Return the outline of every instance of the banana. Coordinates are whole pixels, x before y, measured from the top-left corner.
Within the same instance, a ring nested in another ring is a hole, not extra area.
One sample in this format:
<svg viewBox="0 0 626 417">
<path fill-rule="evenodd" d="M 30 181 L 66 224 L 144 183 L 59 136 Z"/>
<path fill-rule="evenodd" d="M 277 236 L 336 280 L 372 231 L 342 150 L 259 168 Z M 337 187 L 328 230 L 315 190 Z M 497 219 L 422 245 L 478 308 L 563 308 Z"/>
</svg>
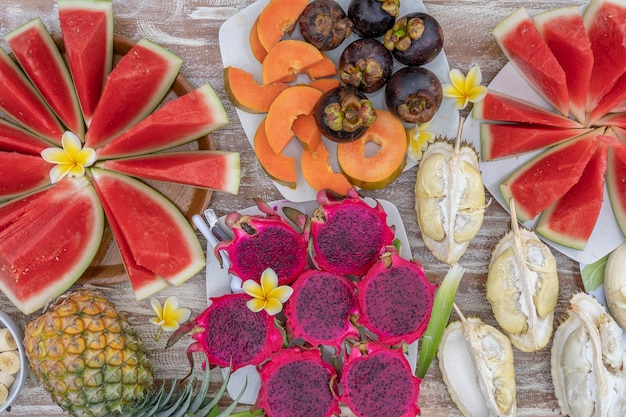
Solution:
<svg viewBox="0 0 626 417">
<path fill-rule="evenodd" d="M 8 328 L 0 328 L 0 352 L 8 351 L 17 349 L 17 344 L 10 331 Z"/>
<path fill-rule="evenodd" d="M 0 385 L 0 404 L 4 403 L 6 400 L 8 396 L 8 388 L 5 386 L 1 384 Z"/>
<path fill-rule="evenodd" d="M 8 388 L 11 386 L 15 379 L 15 376 L 11 374 L 1 371 L 0 372 L 0 385 L 3 385 Z"/>
<path fill-rule="evenodd" d="M 13 350 L 0 353 L 0 371 L 2 371 L 12 375 L 17 373 L 19 371 L 21 364 L 19 355 L 17 350 Z"/>
</svg>

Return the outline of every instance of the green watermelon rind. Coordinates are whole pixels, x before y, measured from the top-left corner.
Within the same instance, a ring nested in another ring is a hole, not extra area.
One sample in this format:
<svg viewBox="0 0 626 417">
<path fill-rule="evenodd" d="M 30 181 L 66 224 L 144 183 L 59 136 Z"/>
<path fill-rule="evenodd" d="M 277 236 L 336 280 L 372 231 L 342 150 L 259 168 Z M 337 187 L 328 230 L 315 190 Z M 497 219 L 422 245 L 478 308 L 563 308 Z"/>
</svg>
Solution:
<svg viewBox="0 0 626 417">
<path fill-rule="evenodd" d="M 621 162 L 613 150 L 610 150 L 607 162 L 607 167 L 606 182 L 609 198 L 613 212 L 621 232 L 626 236 L 626 195 L 620 193 L 617 185 L 621 182 L 619 180 L 615 175 L 616 164 Z"/>
<path fill-rule="evenodd" d="M 178 227 L 179 235 L 175 237 L 187 245 L 190 256 L 189 262 L 186 268 L 174 275 L 169 277 L 163 277 L 169 282 L 176 286 L 180 285 L 190 279 L 204 267 L 206 262 L 203 250 L 191 225 L 177 207 L 168 199 L 156 190 L 144 183 L 138 180 L 116 172 L 98 168 L 91 168 L 90 173 L 95 187 L 101 199 L 106 200 L 106 192 L 103 192 L 101 184 L 108 179 L 122 182 L 126 185 L 134 188 L 145 196 L 158 204 L 170 217 Z M 124 213 L 118 212 L 109 206 L 112 210 L 112 215 L 117 218 L 123 214 L 129 215 L 132 213 L 126 209 Z M 131 250 L 135 244 L 139 244 L 142 242 L 133 242 L 126 233 L 124 237 L 130 246 Z M 145 215 L 145 210 L 143 210 L 135 204 L 133 212 L 139 212 Z M 120 222 L 120 227 L 124 227 Z"/>
<path fill-rule="evenodd" d="M 33 85 L 59 119 L 68 129 L 72 131 L 81 138 L 84 136 L 85 130 L 83 118 L 71 75 L 67 66 L 54 40 L 40 18 L 36 18 L 5 35 L 5 39 L 11 48 L 14 48 L 14 40 L 26 32 L 32 29 L 37 30 L 43 45 L 47 48 L 53 59 L 56 66 L 56 71 L 64 83 L 63 87 L 66 91 L 66 95 L 69 99 L 71 109 L 64 109 L 72 115 L 73 121 L 64 120 L 59 110 L 59 106 L 67 106 L 67 103 L 57 103 L 55 94 L 45 94 L 43 84 L 49 80 L 43 79 L 39 79 L 36 74 L 31 73 L 25 63 L 21 61 L 20 56 L 15 49 L 13 49 L 14 55 L 18 63 Z M 56 92 L 60 86 L 56 85 L 55 90 Z M 23 52 L 30 54 L 31 50 Z M 49 71 L 42 75 L 45 77 Z M 40 59 L 38 63 L 42 62 Z"/>
</svg>

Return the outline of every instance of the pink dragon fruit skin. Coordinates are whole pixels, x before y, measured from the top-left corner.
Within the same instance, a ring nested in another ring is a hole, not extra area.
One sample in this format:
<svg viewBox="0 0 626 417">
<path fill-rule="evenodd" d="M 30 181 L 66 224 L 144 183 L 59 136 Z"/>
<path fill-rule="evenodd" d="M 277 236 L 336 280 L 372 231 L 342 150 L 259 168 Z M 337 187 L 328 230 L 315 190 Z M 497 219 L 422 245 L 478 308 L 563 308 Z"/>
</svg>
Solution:
<svg viewBox="0 0 626 417">
<path fill-rule="evenodd" d="M 319 349 L 303 350 L 296 347 L 282 350 L 272 355 L 269 360 L 260 366 L 259 371 L 262 383 L 257 402 L 257 407 L 264 409 L 266 417 L 328 417 L 341 414 L 336 394 L 336 371 L 332 366 L 322 360 Z"/>
<path fill-rule="evenodd" d="M 362 276 L 378 258 L 386 246 L 392 244 L 395 234 L 393 229 L 386 224 L 387 215 L 383 208 L 378 202 L 372 207 L 364 201 L 355 189 L 351 189 L 345 197 L 337 195 L 327 190 L 319 190 L 317 200 L 320 205 L 312 215 L 310 230 L 312 240 L 313 260 L 320 269 L 343 275 L 353 275 Z"/>
<path fill-rule="evenodd" d="M 324 271 L 314 270 L 307 270 L 299 277 L 292 286 L 294 291 L 284 308 L 288 332 L 294 338 L 301 338 L 315 347 L 325 345 L 333 347 L 337 354 L 341 353 L 344 340 L 349 339 L 358 339 L 360 333 L 351 323 L 351 316 L 359 317 L 358 301 L 353 283 L 343 276 Z"/>
<path fill-rule="evenodd" d="M 308 234 L 298 232 L 264 202 L 260 199 L 255 199 L 257 205 L 264 215 L 242 215 L 236 212 L 230 213 L 226 218 L 226 223 L 230 228 L 234 235 L 232 240 L 221 242 L 215 247 L 216 256 L 220 259 L 219 251 L 224 250 L 228 255 L 231 262 L 229 272 L 236 275 L 244 281 L 250 279 L 260 281 L 261 274 L 266 268 L 271 268 L 277 273 L 279 280 L 279 285 L 287 285 L 293 282 L 307 267 Z"/>
<path fill-rule="evenodd" d="M 407 360 L 400 349 L 396 349 L 374 342 L 369 342 L 355 345 L 343 366 L 341 380 L 342 392 L 340 401 L 346 404 L 357 417 L 414 417 L 420 414 L 420 410 L 417 404 L 419 399 L 421 379 L 414 376 Z"/>
<path fill-rule="evenodd" d="M 411 261 L 404 259 L 393 250 L 385 252 L 370 269 L 361 281 L 356 284 L 361 314 L 359 322 L 378 337 L 378 342 L 390 345 L 395 345 L 402 342 L 411 343 L 423 335 L 430 319 L 436 286 L 428 281 L 422 265 L 415 260 Z"/>
<path fill-rule="evenodd" d="M 284 340 L 282 331 L 275 324 L 274 318 L 263 311 L 254 313 L 245 305 L 250 298 L 247 294 L 227 294 L 219 297 L 211 298 L 211 304 L 194 321 L 195 327 L 191 330 L 194 341 L 188 348 L 188 356 L 195 351 L 201 351 L 205 353 L 209 364 L 228 368 L 232 355 L 232 366 L 234 370 L 247 365 L 258 365 L 274 352 L 282 348 Z"/>
</svg>

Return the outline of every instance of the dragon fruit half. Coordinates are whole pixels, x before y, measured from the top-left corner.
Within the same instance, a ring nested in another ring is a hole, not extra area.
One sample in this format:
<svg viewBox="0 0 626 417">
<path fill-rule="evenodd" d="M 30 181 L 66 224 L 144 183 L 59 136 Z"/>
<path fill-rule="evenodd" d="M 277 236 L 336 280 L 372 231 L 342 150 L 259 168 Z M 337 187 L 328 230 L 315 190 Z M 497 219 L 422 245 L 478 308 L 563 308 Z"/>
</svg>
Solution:
<svg viewBox="0 0 626 417">
<path fill-rule="evenodd" d="M 290 298 L 285 305 L 285 314 L 288 333 L 294 338 L 301 338 L 315 347 L 322 345 L 332 346 L 338 355 L 342 350 L 343 341 L 347 339 L 358 339 L 359 332 L 352 324 L 351 319 L 359 315 L 358 304 L 353 283 L 343 276 L 320 270 L 308 270 L 303 273 L 292 286 L 294 291 Z"/>
<path fill-rule="evenodd" d="M 327 417 L 341 414 L 336 395 L 336 371 L 332 366 L 322 360 L 319 349 L 303 350 L 297 347 L 285 349 L 275 353 L 261 366 L 259 371 L 262 383 L 257 402 L 257 406 L 263 409 L 268 417 Z"/>
<path fill-rule="evenodd" d="M 435 285 L 431 284 L 427 279 L 422 265 L 416 261 L 409 261 L 399 256 L 395 250 L 387 250 L 368 271 L 363 279 L 356 284 L 361 314 L 359 322 L 378 337 L 378 342 L 393 345 L 403 342 L 411 343 L 421 337 L 426 329 L 430 317 L 434 299 Z"/>
<path fill-rule="evenodd" d="M 274 317 L 268 315 L 265 311 L 255 312 L 251 311 L 246 304 L 250 297 L 245 294 L 227 294 L 219 297 L 211 298 L 211 304 L 194 320 L 180 327 L 170 338 L 168 346 L 174 344 L 182 335 L 190 332 L 195 342 L 188 347 L 187 352 L 190 361 L 193 365 L 192 353 L 200 351 L 205 353 L 209 364 L 228 368 L 232 360 L 232 369 L 236 370 L 247 365 L 258 365 L 266 359 L 273 353 L 281 349 L 284 341 L 282 330 L 275 325 Z"/>
<path fill-rule="evenodd" d="M 220 242 L 215 248 L 216 256 L 221 259 L 219 254 L 222 249 L 228 254 L 231 262 L 229 272 L 236 275 L 244 281 L 251 279 L 259 281 L 263 271 L 268 268 L 272 268 L 278 276 L 280 285 L 286 285 L 292 283 L 308 266 L 307 259 L 308 233 L 301 233 L 297 231 L 261 199 L 255 198 L 256 205 L 264 215 L 243 215 L 237 212 L 228 213 L 225 222 L 234 235 L 232 240 Z"/>
<path fill-rule="evenodd" d="M 319 190 L 316 201 L 321 205 L 312 213 L 310 231 L 312 240 L 313 260 L 320 269 L 344 275 L 353 275 L 362 276 L 378 258 L 386 246 L 392 244 L 395 234 L 394 230 L 386 224 L 387 215 L 382 206 L 378 203 L 373 207 L 363 200 L 355 189 L 350 189 L 345 197 L 328 190 Z"/>
<path fill-rule="evenodd" d="M 357 417 L 414 417 L 420 414 L 420 410 L 417 404 L 419 396 L 421 380 L 413 375 L 410 366 L 401 349 L 396 349 L 374 342 L 356 344 L 343 366 L 341 380 L 342 392 L 340 400 L 346 404 Z"/>
</svg>

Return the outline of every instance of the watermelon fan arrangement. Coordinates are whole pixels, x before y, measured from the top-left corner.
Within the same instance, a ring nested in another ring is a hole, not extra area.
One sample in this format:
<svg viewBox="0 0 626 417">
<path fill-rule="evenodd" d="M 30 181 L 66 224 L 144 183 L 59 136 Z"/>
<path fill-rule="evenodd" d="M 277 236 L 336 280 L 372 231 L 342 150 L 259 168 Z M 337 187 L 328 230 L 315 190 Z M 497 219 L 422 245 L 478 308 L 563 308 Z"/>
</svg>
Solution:
<svg viewBox="0 0 626 417">
<path fill-rule="evenodd" d="M 500 190 L 507 204 L 514 197 L 519 221 L 526 221 L 538 217 L 535 231 L 554 242 L 578 250 L 584 250 L 599 216 L 606 182 L 613 210 L 621 230 L 626 234 L 626 189 L 622 179 L 626 174 L 626 106 L 626 46 L 622 41 L 626 34 L 623 22 L 626 18 L 626 4 L 620 1 L 608 0 L 592 0 L 582 12 L 578 5 L 544 12 L 533 17 L 523 8 L 518 9 L 496 26 L 492 34 L 514 68 L 555 111 L 550 111 L 527 101 L 493 90 L 473 109 L 473 118 L 482 121 L 480 127 L 482 161 L 493 161 L 542 150 L 511 173 L 500 185 Z"/>
<path fill-rule="evenodd" d="M 109 224 L 137 299 L 145 298 L 170 284 L 179 285 L 201 270 L 205 263 L 203 251 L 191 226 L 174 204 L 140 179 L 157 180 L 237 194 L 240 178 L 239 153 L 205 150 L 160 152 L 198 139 L 228 123 L 227 115 L 217 95 L 208 83 L 173 100 L 166 97 L 179 72 L 182 60 L 168 51 L 146 39 L 139 41 L 114 65 L 113 9 L 111 1 L 81 2 L 59 0 L 58 7 L 64 48 L 60 49 L 39 18 L 5 35 L 13 56 L 0 50 L 0 108 L 10 120 L 0 120 L 0 288 L 19 310 L 28 315 L 71 286 L 92 262 L 101 243 L 105 218 Z"/>
</svg>

